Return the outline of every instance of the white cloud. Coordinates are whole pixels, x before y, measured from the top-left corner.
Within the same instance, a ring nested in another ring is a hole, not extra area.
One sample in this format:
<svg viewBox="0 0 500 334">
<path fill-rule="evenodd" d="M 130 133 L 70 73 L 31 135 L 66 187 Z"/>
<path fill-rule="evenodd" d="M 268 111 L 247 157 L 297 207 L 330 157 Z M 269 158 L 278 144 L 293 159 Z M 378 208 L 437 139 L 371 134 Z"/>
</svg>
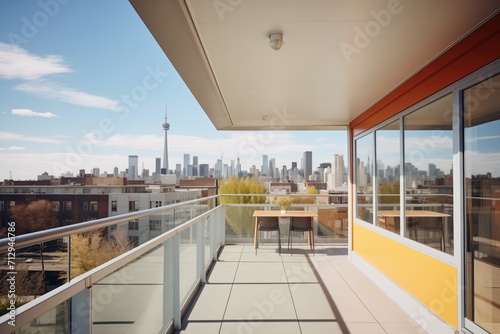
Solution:
<svg viewBox="0 0 500 334">
<path fill-rule="evenodd" d="M 27 93 L 39 96 L 44 98 L 53 99 L 77 105 L 108 110 L 120 111 L 119 102 L 105 97 L 94 95 L 73 89 L 53 84 L 39 79 L 38 81 L 26 82 L 16 86 L 14 89 Z"/>
<path fill-rule="evenodd" d="M 35 112 L 29 109 L 12 109 L 12 114 L 14 115 L 30 117 L 36 117 L 51 118 L 58 117 L 57 115 L 50 112 Z"/>
<path fill-rule="evenodd" d="M 25 147 L 17 146 L 9 146 L 11 147 L 3 148 L 0 147 L 0 151 L 21 151 L 26 149 Z"/>
<path fill-rule="evenodd" d="M 53 55 L 42 57 L 30 54 L 24 49 L 20 47 L 0 42 L 0 78 L 11 79 L 35 80 L 47 75 L 70 72 L 72 71 L 64 62 L 61 56 Z"/>
<path fill-rule="evenodd" d="M 20 141 L 27 142 L 48 143 L 59 143 L 59 141 L 54 139 L 37 137 L 32 137 L 14 133 L 0 131 L 0 141 Z"/>
</svg>

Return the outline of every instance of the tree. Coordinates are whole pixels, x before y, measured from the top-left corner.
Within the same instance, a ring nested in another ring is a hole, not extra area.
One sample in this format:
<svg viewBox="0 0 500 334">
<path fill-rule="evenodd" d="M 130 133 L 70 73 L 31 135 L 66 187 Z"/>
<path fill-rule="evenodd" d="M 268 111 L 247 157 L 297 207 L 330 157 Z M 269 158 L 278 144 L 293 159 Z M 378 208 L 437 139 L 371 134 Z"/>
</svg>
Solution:
<svg viewBox="0 0 500 334">
<path fill-rule="evenodd" d="M 378 191 L 379 197 L 378 195 L 378 200 L 379 204 L 400 204 L 400 185 L 399 181 L 392 182 L 386 181 L 388 180 L 384 180 L 379 183 Z M 380 196 L 384 194 L 386 196 Z"/>
<path fill-rule="evenodd" d="M 70 267 L 71 279 L 84 273 L 108 261 L 132 248 L 131 244 L 129 241 L 127 233 L 124 231 L 119 232 L 116 230 L 109 239 L 103 236 L 102 229 L 97 229 L 86 233 L 74 235 L 71 236 L 70 252 L 71 256 L 70 260 L 71 262 Z"/>
<path fill-rule="evenodd" d="M 316 202 L 316 197 L 310 196 L 296 196 L 298 197 L 294 197 L 294 203 L 297 204 L 315 204 Z M 306 189 L 305 194 L 310 195 L 318 195 L 318 193 L 317 189 L 313 186 L 308 186 Z"/>
<path fill-rule="evenodd" d="M 10 214 L 11 219 L 16 223 L 16 229 L 18 233 L 30 233 L 48 229 L 55 227 L 57 224 L 57 217 L 50 201 L 44 200 L 38 200 L 25 205 L 17 205 L 11 209 Z M 45 273 L 43 249 L 44 249 L 44 243 L 39 243 L 41 264 L 42 278 L 45 283 Z"/>
<path fill-rule="evenodd" d="M 253 215 L 254 207 L 233 207 L 226 209 L 226 220 L 228 224 L 239 237 L 246 235 L 253 235 L 254 227 Z M 219 190 L 219 194 L 267 194 L 265 186 L 254 178 L 239 179 L 235 177 L 230 178 L 222 181 Z M 265 196 L 222 196 L 220 200 L 220 204 L 263 204 L 267 201 Z"/>
<path fill-rule="evenodd" d="M 16 284 L 15 289 L 15 294 L 12 295 L 16 308 L 28 302 L 36 295 L 40 295 L 44 293 L 44 287 L 42 273 L 40 272 L 30 272 L 28 266 L 20 264 L 16 266 L 16 282 L 20 282 L 20 284 Z M 11 288 L 7 273 L 0 275 L 0 291 L 5 294 L 0 296 L 0 316 L 7 313 L 12 299 L 8 298 L 8 293 Z"/>
</svg>

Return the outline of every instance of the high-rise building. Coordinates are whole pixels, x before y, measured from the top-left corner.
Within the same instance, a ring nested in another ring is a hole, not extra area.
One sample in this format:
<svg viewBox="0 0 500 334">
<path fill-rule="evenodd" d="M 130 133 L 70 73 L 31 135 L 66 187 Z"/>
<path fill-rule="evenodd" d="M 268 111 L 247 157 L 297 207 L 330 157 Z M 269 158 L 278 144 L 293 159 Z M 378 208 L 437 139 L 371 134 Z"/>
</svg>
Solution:
<svg viewBox="0 0 500 334">
<path fill-rule="evenodd" d="M 183 174 L 184 176 L 188 176 L 188 170 L 190 163 L 190 154 L 184 154 L 183 165 Z"/>
<path fill-rule="evenodd" d="M 207 164 L 200 164 L 199 167 L 199 175 L 202 177 L 209 177 L 209 165 Z"/>
<path fill-rule="evenodd" d="M 165 105 L 165 121 L 162 126 L 163 130 L 165 131 L 164 138 L 164 150 L 163 163 L 163 167 L 166 171 L 167 174 L 169 174 L 168 154 L 167 134 L 168 131 L 170 126 L 168 122 L 167 121 L 167 108 Z"/>
<path fill-rule="evenodd" d="M 241 168 L 240 159 L 238 156 L 237 160 L 235 173 L 236 177 L 240 178 L 241 176 Z"/>
<path fill-rule="evenodd" d="M 182 174 L 182 168 L 181 164 L 176 164 L 176 167 L 175 172 L 177 179 L 178 177 L 179 179 Z"/>
<path fill-rule="evenodd" d="M 263 155 L 262 158 L 262 166 L 261 168 L 262 174 L 269 175 L 269 166 L 268 157 L 267 155 Z"/>
<path fill-rule="evenodd" d="M 192 176 L 198 176 L 199 172 L 198 156 L 193 156 L 192 174 Z"/>
<path fill-rule="evenodd" d="M 161 175 L 161 158 L 156 158 L 155 161 L 155 173 L 157 176 L 157 178 L 160 173 Z"/>
<path fill-rule="evenodd" d="M 302 166 L 304 173 L 304 180 L 308 180 L 309 178 L 312 174 L 312 152 L 310 151 L 305 151 L 303 155 L 303 166 Z"/>
<path fill-rule="evenodd" d="M 344 178 L 345 168 L 344 164 L 343 155 L 335 154 L 332 159 L 332 167 L 333 181 L 333 185 L 332 183 L 333 188 L 338 188 L 342 186 L 344 182 Z"/>
<path fill-rule="evenodd" d="M 92 169 L 92 175 L 95 177 L 99 177 L 100 173 L 100 169 L 96 167 Z"/>
<path fill-rule="evenodd" d="M 137 179 L 138 175 L 138 156 L 136 155 L 129 155 L 129 159 L 128 178 L 132 180 L 133 180 Z"/>
<path fill-rule="evenodd" d="M 119 173 L 119 170 L 117 166 L 115 166 L 113 171 L 113 175 L 114 177 L 118 177 Z"/>
<path fill-rule="evenodd" d="M 275 172 L 276 166 L 276 162 L 275 158 L 270 158 L 272 159 L 269 159 L 268 171 L 267 175 L 271 177 L 272 178 L 276 178 L 280 175 L 274 175 L 276 174 Z"/>
</svg>

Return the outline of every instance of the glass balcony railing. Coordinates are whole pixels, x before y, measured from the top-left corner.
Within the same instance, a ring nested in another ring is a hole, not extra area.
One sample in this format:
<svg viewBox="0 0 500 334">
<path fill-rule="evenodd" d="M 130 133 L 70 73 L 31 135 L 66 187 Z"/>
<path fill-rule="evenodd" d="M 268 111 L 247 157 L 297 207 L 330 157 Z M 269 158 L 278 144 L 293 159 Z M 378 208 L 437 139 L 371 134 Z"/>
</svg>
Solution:
<svg viewBox="0 0 500 334">
<path fill-rule="evenodd" d="M 7 282 L 5 288 L 5 314 L 0 317 L 0 333 L 109 333 L 111 327 L 119 332 L 162 333 L 170 327 L 179 328 L 182 315 L 196 293 L 212 263 L 216 261 L 220 247 L 227 243 L 242 243 L 253 242 L 253 210 L 278 210 L 267 194 L 267 203 L 247 204 L 217 204 L 225 194 L 57 228 L 0 240 L 1 259 L 6 259 L 0 266 L 4 275 L 1 282 Z M 316 213 L 315 236 L 316 243 L 347 242 L 347 204 L 329 204 L 311 196 L 313 204 L 293 204 L 290 210 L 311 210 Z M 307 242 L 306 238 L 298 235 L 294 239 L 294 243 Z M 286 236 L 288 223 L 284 217 L 281 224 Z M 15 299 L 9 297 L 9 288 L 16 295 Z M 10 264 L 8 253 L 13 255 Z"/>
</svg>

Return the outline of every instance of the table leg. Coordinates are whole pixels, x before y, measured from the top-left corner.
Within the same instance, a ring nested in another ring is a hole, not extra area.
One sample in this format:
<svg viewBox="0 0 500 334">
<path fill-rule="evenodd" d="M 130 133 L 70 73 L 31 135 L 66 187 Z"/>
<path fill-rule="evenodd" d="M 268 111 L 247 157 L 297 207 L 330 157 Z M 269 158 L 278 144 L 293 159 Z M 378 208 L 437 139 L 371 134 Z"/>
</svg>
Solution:
<svg viewBox="0 0 500 334">
<path fill-rule="evenodd" d="M 255 221 L 254 234 L 254 249 L 256 250 L 258 247 L 258 219 L 259 218 L 255 217 Z"/>
</svg>

